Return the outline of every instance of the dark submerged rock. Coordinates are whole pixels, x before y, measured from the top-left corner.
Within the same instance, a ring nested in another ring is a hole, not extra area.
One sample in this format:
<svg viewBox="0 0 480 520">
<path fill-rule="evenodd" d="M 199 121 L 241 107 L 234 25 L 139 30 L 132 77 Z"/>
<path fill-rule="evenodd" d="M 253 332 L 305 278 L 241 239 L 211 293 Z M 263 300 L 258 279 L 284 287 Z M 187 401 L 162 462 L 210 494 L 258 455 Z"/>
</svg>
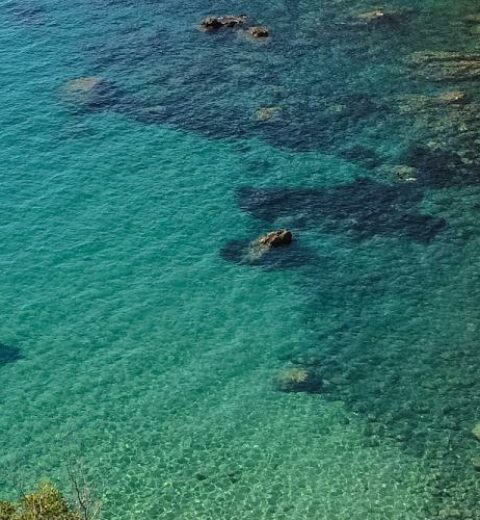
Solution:
<svg viewBox="0 0 480 520">
<path fill-rule="evenodd" d="M 310 228 L 319 228 L 322 232 L 347 233 L 352 238 L 360 240 L 379 235 L 402 237 L 421 242 L 430 242 L 446 225 L 445 220 L 414 212 L 416 207 L 423 197 L 422 191 L 416 188 L 413 183 L 391 185 L 383 184 L 364 177 L 351 183 L 333 187 L 315 188 L 256 189 L 252 188 L 242 188 L 237 191 L 238 202 L 241 209 L 262 220 L 273 222 L 279 218 L 291 218 L 297 227 Z"/>
<path fill-rule="evenodd" d="M 240 14 L 242 15 L 207 16 L 200 24 L 201 28 L 207 31 L 217 30 L 221 28 L 233 28 L 241 26 L 245 24 L 247 18 L 246 15 Z"/>
</svg>

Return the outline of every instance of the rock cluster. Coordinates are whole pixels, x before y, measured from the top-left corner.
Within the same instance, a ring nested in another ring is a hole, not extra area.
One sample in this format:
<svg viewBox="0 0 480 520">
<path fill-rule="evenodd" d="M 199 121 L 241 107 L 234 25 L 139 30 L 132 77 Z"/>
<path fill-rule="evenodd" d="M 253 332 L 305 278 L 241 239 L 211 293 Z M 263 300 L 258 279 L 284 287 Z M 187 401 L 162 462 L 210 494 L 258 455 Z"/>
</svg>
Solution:
<svg viewBox="0 0 480 520">
<path fill-rule="evenodd" d="M 238 27 L 244 25 L 247 19 L 246 15 L 240 14 L 242 15 L 207 16 L 200 24 L 203 29 L 209 31 L 216 30 L 222 28 L 233 28 Z"/>
<path fill-rule="evenodd" d="M 215 31 L 224 28 L 239 28 L 244 27 L 247 21 L 247 16 L 243 14 L 238 15 L 209 16 L 200 22 L 201 29 L 207 31 Z M 253 38 L 258 39 L 268 38 L 269 34 L 269 31 L 267 27 L 263 26 L 251 26 L 245 29 L 246 34 Z"/>
</svg>

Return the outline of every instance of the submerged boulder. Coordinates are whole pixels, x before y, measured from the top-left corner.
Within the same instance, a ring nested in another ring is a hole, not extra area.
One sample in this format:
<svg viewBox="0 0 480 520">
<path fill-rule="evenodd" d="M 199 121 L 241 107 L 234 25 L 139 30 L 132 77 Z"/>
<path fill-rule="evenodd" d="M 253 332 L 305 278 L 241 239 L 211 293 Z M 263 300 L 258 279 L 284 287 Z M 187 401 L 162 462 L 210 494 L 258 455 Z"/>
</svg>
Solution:
<svg viewBox="0 0 480 520">
<path fill-rule="evenodd" d="M 389 11 L 381 9 L 378 9 L 358 14 L 354 18 L 353 25 L 362 26 L 384 28 L 399 28 L 402 23 L 406 20 L 410 13 L 410 10 L 401 10 Z"/>
<path fill-rule="evenodd" d="M 367 23 L 390 22 L 395 21 L 396 17 L 395 13 L 391 12 L 387 12 L 382 10 L 375 10 L 371 11 L 362 13 L 357 16 L 358 20 Z"/>
<path fill-rule="evenodd" d="M 117 93 L 115 87 L 108 81 L 103 78 L 95 76 L 86 76 L 69 80 L 60 88 L 60 98 L 66 103 L 78 108 L 99 109 L 113 105 L 117 100 Z"/>
<path fill-rule="evenodd" d="M 323 383 L 319 373 L 313 368 L 295 367 L 292 367 L 281 370 L 277 375 L 275 381 L 277 390 L 284 392 L 297 392 L 318 393 L 322 391 Z"/>
<path fill-rule="evenodd" d="M 254 116 L 255 121 L 260 122 L 266 122 L 277 119 L 281 112 L 282 108 L 278 106 L 270 106 L 268 107 L 260 107 L 255 111 Z"/>
<path fill-rule="evenodd" d="M 460 90 L 451 90 L 440 94 L 437 98 L 438 103 L 447 105 L 456 104 L 464 104 L 468 102 L 468 95 L 464 92 Z"/>
<path fill-rule="evenodd" d="M 217 30 L 223 28 L 233 28 L 241 26 L 245 24 L 247 18 L 246 15 L 240 14 L 242 15 L 207 16 L 200 24 L 201 28 L 208 31 Z"/>
</svg>

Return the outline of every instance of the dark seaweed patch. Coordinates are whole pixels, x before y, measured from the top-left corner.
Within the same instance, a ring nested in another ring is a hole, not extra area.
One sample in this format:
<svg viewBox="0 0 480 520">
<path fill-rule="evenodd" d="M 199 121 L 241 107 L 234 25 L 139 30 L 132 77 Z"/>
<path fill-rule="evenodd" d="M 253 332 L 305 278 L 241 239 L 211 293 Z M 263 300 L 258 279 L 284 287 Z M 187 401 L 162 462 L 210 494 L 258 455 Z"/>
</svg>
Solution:
<svg viewBox="0 0 480 520">
<path fill-rule="evenodd" d="M 416 168 L 419 171 L 417 180 L 421 185 L 432 188 L 440 188 L 463 185 L 474 185 L 480 183 L 480 175 L 476 172 L 469 171 L 465 166 L 459 155 L 455 152 L 447 150 L 432 150 L 426 147 L 415 145 L 409 148 L 405 155 L 404 160 L 405 164 Z"/>
<path fill-rule="evenodd" d="M 374 169 L 382 164 L 382 158 L 378 155 L 376 151 L 361 145 L 353 145 L 345 149 L 340 152 L 340 156 L 351 162 L 355 163 L 362 167 L 369 169 Z"/>
<path fill-rule="evenodd" d="M 390 186 L 365 178 L 361 178 L 351 183 L 333 187 L 319 188 L 304 188 L 266 189 L 240 188 L 237 193 L 240 208 L 258 218 L 273 223 L 276 219 L 287 217 L 293 221 L 298 228 L 317 228 L 327 232 L 336 232 L 348 233 L 352 238 L 365 239 L 378 235 L 383 235 L 403 237 L 420 242 L 429 242 L 447 225 L 443 219 L 415 212 L 415 207 L 422 199 L 422 192 L 414 187 L 406 186 Z"/>
<path fill-rule="evenodd" d="M 0 366 L 8 363 L 12 363 L 19 360 L 22 357 L 20 349 L 17 347 L 4 344 L 0 342 Z"/>
</svg>

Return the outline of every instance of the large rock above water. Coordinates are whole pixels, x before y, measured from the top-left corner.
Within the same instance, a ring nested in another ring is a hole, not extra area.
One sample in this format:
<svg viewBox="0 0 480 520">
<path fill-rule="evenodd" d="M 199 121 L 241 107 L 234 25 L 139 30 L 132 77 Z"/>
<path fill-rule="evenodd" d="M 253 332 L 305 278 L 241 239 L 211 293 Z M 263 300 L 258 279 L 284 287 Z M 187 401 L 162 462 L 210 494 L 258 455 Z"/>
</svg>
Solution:
<svg viewBox="0 0 480 520">
<path fill-rule="evenodd" d="M 244 25 L 247 19 L 246 15 L 240 14 L 242 15 L 207 16 L 200 24 L 201 28 L 208 31 L 217 30 L 223 28 L 233 28 L 238 27 Z"/>
<path fill-rule="evenodd" d="M 269 35 L 269 31 L 267 27 L 261 26 L 253 26 L 248 29 L 247 32 L 251 37 L 256 38 L 267 38 Z"/>
<path fill-rule="evenodd" d="M 291 231 L 285 229 L 270 232 L 263 236 L 257 239 L 254 243 L 255 245 L 262 246 L 268 248 L 272 248 L 287 245 L 292 242 L 293 238 Z"/>
<path fill-rule="evenodd" d="M 308 259 L 308 252 L 298 247 L 294 248 L 290 248 L 284 247 L 292 243 L 293 237 L 291 231 L 284 229 L 270 232 L 254 240 L 232 240 L 227 242 L 221 251 L 221 256 L 226 260 L 241 264 L 252 265 L 258 265 L 273 268 L 277 267 L 281 268 L 294 267 L 298 265 L 302 265 Z"/>
<path fill-rule="evenodd" d="M 292 242 L 293 238 L 291 231 L 284 229 L 270 232 L 258 238 L 249 244 L 246 255 L 250 262 L 254 262 L 258 261 L 267 253 L 272 249 L 274 249 L 288 245 Z"/>
</svg>

